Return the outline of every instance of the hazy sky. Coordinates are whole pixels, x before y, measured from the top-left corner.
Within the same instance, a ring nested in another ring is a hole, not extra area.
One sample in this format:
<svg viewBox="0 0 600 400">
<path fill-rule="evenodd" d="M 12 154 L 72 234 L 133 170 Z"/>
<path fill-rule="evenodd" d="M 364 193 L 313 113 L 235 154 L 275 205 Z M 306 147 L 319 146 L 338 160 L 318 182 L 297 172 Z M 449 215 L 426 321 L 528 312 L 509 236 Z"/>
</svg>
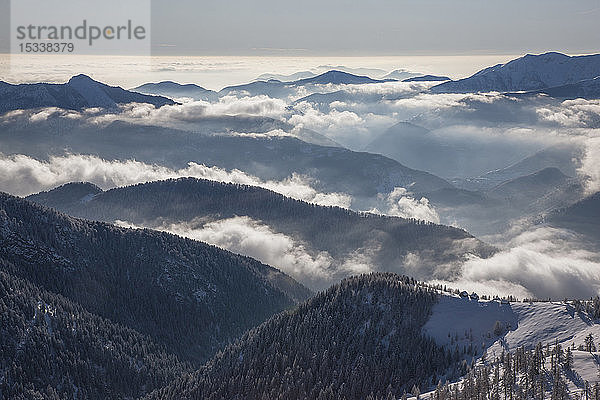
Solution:
<svg viewBox="0 0 600 400">
<path fill-rule="evenodd" d="M 223 55 L 395 55 L 499 54 L 516 54 L 554 50 L 572 54 L 598 52 L 600 40 L 600 0 L 509 0 L 497 1 L 475 0 L 373 0 L 369 1 L 315 0 L 291 1 L 277 0 L 229 1 L 167 0 L 152 0 L 152 34 L 154 54 Z M 0 36 L 0 52 L 7 52 L 9 0 L 0 0 L 0 29 L 4 30 Z M 96 5 L 90 1 L 90 11 Z"/>
</svg>

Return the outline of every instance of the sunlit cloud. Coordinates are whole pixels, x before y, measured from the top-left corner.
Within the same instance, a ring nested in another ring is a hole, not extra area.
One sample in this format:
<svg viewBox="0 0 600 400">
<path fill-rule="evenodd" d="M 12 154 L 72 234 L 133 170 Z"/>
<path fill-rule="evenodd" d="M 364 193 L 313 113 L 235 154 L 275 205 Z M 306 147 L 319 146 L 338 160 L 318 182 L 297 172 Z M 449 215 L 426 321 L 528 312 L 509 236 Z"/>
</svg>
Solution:
<svg viewBox="0 0 600 400">
<path fill-rule="evenodd" d="M 353 198 L 343 193 L 323 193 L 314 189 L 309 178 L 295 174 L 282 181 L 265 181 L 239 170 L 228 171 L 217 167 L 210 167 L 192 162 L 188 163 L 188 167 L 176 170 L 153 164 L 148 164 L 134 160 L 106 160 L 90 155 L 51 156 L 48 161 L 41 161 L 24 155 L 0 156 L 0 191 L 23 196 L 50 189 L 65 183 L 77 181 L 91 182 L 105 189 L 171 178 L 192 177 L 222 182 L 243 184 L 262 187 L 293 198 L 321 205 L 330 206 L 350 207 Z"/>
</svg>

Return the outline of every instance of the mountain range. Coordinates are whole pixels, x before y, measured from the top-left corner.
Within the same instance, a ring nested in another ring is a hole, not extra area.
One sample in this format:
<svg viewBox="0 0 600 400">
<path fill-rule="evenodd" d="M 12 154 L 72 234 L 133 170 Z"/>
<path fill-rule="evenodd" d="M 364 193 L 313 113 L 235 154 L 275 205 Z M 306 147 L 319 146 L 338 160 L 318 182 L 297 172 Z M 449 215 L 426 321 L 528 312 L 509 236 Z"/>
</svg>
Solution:
<svg viewBox="0 0 600 400">
<path fill-rule="evenodd" d="M 479 176 L 452 180 L 453 184 L 458 187 L 471 190 L 488 190 L 504 182 L 535 173 L 546 168 L 557 168 L 563 173 L 570 177 L 576 177 L 580 162 L 584 155 L 585 149 L 576 144 L 558 144 L 543 149 L 521 160 L 506 167 L 490 171 Z"/>
<path fill-rule="evenodd" d="M 199 100 L 211 102 L 218 100 L 218 94 L 214 91 L 202 87 L 194 84 L 181 84 L 170 81 L 165 81 L 157 83 L 146 83 L 130 90 L 144 94 L 165 96 L 171 98 L 191 98 L 194 100 Z"/>
<path fill-rule="evenodd" d="M 56 84 L 42 83 L 13 85 L 0 81 L 0 113 L 14 110 L 47 107 L 55 107 L 72 110 L 79 110 L 92 107 L 115 108 L 120 104 L 130 103 L 134 102 L 151 104 L 157 107 L 176 104 L 175 102 L 167 98 L 159 96 L 150 96 L 125 90 L 119 87 L 112 87 L 96 81 L 85 75 L 78 75 L 73 77 L 66 84 Z"/>
<path fill-rule="evenodd" d="M 154 229 L 183 224 L 189 229 L 203 229 L 207 224 L 239 217 L 246 217 L 267 225 L 277 233 L 282 233 L 296 240 L 317 257 L 325 252 L 334 259 L 326 271 L 329 276 L 316 282 L 309 280 L 303 272 L 297 278 L 319 290 L 353 273 L 351 269 L 344 268 L 344 264 L 355 258 L 357 251 L 363 251 L 370 258 L 374 268 L 380 271 L 405 272 L 404 260 L 410 255 L 420 257 L 419 271 L 412 271 L 418 277 L 439 276 L 451 277 L 455 271 L 451 266 L 474 254 L 480 257 L 488 257 L 494 252 L 493 248 L 478 241 L 466 232 L 459 229 L 400 218 L 354 212 L 336 207 L 323 207 L 288 198 L 261 188 L 189 178 L 148 183 L 102 191 L 93 185 L 82 183 L 67 184 L 56 189 L 30 196 L 28 200 L 48 206 L 77 217 L 112 222 L 119 220 Z"/>
<path fill-rule="evenodd" d="M 428 173 L 408 168 L 393 160 L 380 155 L 361 152 L 354 152 L 343 148 L 315 145 L 290 137 L 281 136 L 265 137 L 226 135 L 211 136 L 198 134 L 198 130 L 186 131 L 155 126 L 146 126 L 116 121 L 104 127 L 81 125 L 77 122 L 57 117 L 51 117 L 42 124 L 32 124 L 27 116 L 15 117 L 14 123 L 6 123 L 0 133 L 4 152 L 29 155 L 44 160 L 50 155 L 63 155 L 66 149 L 75 154 L 95 154 L 107 160 L 124 160 L 131 159 L 178 169 L 187 167 L 189 162 L 196 162 L 229 170 L 238 169 L 266 180 L 283 180 L 295 173 L 313 178 L 316 189 L 328 192 L 341 192 L 355 196 L 359 207 L 361 198 L 376 197 L 378 193 L 390 192 L 396 187 L 406 187 L 417 194 L 451 186 L 447 181 Z M 231 126 L 235 129 L 251 129 L 262 121 L 271 125 L 274 120 L 240 117 L 217 117 L 199 121 L 195 126 L 199 128 L 205 123 L 209 132 L 214 125 Z"/>
<path fill-rule="evenodd" d="M 436 189 L 425 194 L 440 215 L 442 223 L 453 223 L 458 220 L 461 226 L 476 235 L 486 235 L 508 228 L 509 221 L 542 215 L 553 209 L 568 206 L 584 197 L 584 184 L 579 176 L 578 170 L 585 151 L 581 146 L 573 144 L 551 146 L 528 155 L 523 146 L 516 151 L 510 143 L 495 143 L 487 139 L 454 137 L 438 133 L 408 122 L 400 122 L 387 130 L 366 147 L 367 151 L 383 154 L 414 168 L 423 169 L 436 174 L 443 174 L 447 177 L 459 176 L 449 180 L 455 187 Z M 484 173 L 470 177 L 464 175 L 477 171 Z M 507 156 L 519 160 L 508 165 Z"/>
<path fill-rule="evenodd" d="M 183 359 L 198 365 L 247 329 L 309 297 L 310 291 L 279 271 L 249 258 L 236 255 L 206 244 L 155 231 L 118 228 L 107 224 L 76 219 L 47 208 L 7 194 L 0 194 L 0 259 L 6 262 L 3 272 L 77 303 L 89 312 L 141 333 Z"/>
<path fill-rule="evenodd" d="M 504 64 L 499 64 L 484 69 L 467 78 L 443 83 L 431 88 L 432 92 L 445 93 L 488 92 L 495 91 L 499 92 L 530 91 L 556 87 L 564 85 L 575 84 L 584 80 L 592 80 L 600 75 L 600 54 L 579 56 L 568 56 L 554 51 L 537 55 L 529 54 Z"/>
<path fill-rule="evenodd" d="M 355 85 L 395 81 L 395 79 L 373 79 L 367 76 L 357 75 L 336 70 L 330 70 L 330 71 L 311 77 L 289 82 L 283 82 L 278 80 L 272 79 L 265 81 L 257 81 L 246 84 L 226 87 L 222 89 L 218 92 L 219 96 L 238 94 L 245 94 L 251 96 L 265 95 L 276 98 L 285 98 L 296 93 L 296 90 L 301 87 L 317 87 L 323 85 Z"/>
<path fill-rule="evenodd" d="M 598 99 L 600 55 L 570 57 L 557 53 L 526 56 L 482 70 L 468 78 L 438 84 L 395 84 L 338 90 L 345 85 L 364 85 L 401 80 L 419 82 L 447 79 L 403 70 L 356 69 L 322 66 L 292 75 L 272 74 L 250 84 L 231 86 L 218 92 L 170 81 L 146 84 L 129 91 L 77 75 L 66 84 L 11 85 L 0 81 L 0 167 L 6 174 L 0 182 L 28 193 L 84 177 L 91 182 L 72 182 L 22 198 L 0 192 L 0 399 L 267 399 L 466 400 L 598 398 L 600 311 L 597 270 L 600 235 L 600 193 L 590 193 L 594 182 L 581 174 L 593 156 L 593 129 L 540 123 L 541 108 L 551 114 L 569 99 Z M 265 95 L 285 99 L 289 111 L 300 105 L 328 114 L 337 100 L 368 122 L 357 127 L 371 130 L 365 152 L 349 150 L 320 133 L 261 115 L 203 115 L 205 103 L 180 111 L 173 99 L 185 98 L 225 104 L 228 96 Z M 406 207 L 412 216 L 429 212 L 445 225 L 391 215 Z M 536 141 L 505 140 L 511 135 L 530 136 L 555 129 L 559 134 Z M 146 103 L 144 118 L 119 106 L 129 102 Z M 260 185 L 295 195 L 315 192 L 312 204 L 255 185 Z M 346 208 L 314 204 L 319 197 L 342 198 Z M 254 184 L 236 184 L 189 177 L 166 179 L 187 174 Z M 559 301 L 514 298 L 512 290 L 525 297 L 551 295 Z M 492 92 L 503 94 L 435 96 L 439 93 Z M 500 242 L 497 248 L 480 241 L 472 233 Z M 596 117 L 595 102 L 588 102 L 585 112 Z M 461 98 L 447 108 L 446 99 Z"/>
</svg>

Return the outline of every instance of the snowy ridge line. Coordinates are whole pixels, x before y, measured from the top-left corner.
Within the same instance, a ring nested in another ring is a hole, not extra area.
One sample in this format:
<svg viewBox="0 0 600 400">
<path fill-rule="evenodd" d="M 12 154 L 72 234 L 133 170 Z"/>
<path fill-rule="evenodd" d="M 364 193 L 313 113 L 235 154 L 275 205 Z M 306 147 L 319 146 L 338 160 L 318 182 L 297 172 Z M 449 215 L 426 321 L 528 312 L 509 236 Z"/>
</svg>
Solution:
<svg viewBox="0 0 600 400">
<path fill-rule="evenodd" d="M 500 399 L 492 393 L 471 393 L 478 378 L 483 386 L 482 376 L 487 370 L 488 384 L 498 364 L 503 377 L 504 359 L 508 354 L 521 356 L 521 364 L 540 357 L 540 347 L 545 351 L 544 359 L 550 356 L 550 361 L 538 362 L 538 368 L 522 370 L 514 375 L 510 389 L 516 398 L 563 399 L 600 398 L 600 354 L 596 339 L 600 337 L 600 299 L 596 298 L 586 301 L 575 300 L 558 302 L 544 301 L 509 302 L 481 301 L 470 296 L 443 295 L 433 309 L 431 317 L 423 328 L 423 332 L 431 337 L 438 343 L 464 355 L 463 367 L 467 375 L 455 382 L 444 382 L 442 377 L 436 388 L 426 388 L 429 392 L 417 398 L 452 400 L 459 398 Z M 525 388 L 534 374 L 538 380 L 539 389 Z M 571 360 L 564 365 L 566 353 Z M 556 369 L 556 362 L 562 363 L 560 368 Z"/>
<path fill-rule="evenodd" d="M 590 333 L 585 339 L 584 343 L 579 345 L 579 350 L 575 350 L 574 346 L 564 348 L 558 341 L 553 345 L 538 343 L 534 349 L 526 350 L 522 347 L 513 352 L 503 353 L 491 362 L 484 358 L 471 364 L 466 375 L 461 379 L 455 382 L 438 383 L 434 389 L 423 394 L 414 386 L 411 392 L 412 397 L 404 395 L 403 399 L 418 400 L 443 400 L 476 399 L 494 400 L 503 398 L 520 399 L 564 399 L 583 400 L 600 398 L 600 390 L 598 362 L 599 357 L 593 337 Z"/>
</svg>

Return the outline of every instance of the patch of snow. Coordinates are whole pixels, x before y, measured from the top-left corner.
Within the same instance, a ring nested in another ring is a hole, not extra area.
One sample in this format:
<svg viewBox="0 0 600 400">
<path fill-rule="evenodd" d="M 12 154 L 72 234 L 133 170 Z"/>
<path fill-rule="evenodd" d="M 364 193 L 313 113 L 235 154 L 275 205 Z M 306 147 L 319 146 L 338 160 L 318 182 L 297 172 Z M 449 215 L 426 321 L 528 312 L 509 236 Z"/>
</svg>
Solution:
<svg viewBox="0 0 600 400">
<path fill-rule="evenodd" d="M 592 333 L 597 342 L 600 337 L 600 321 L 592 321 L 586 313 L 577 313 L 572 305 L 561 302 L 534 302 L 530 303 L 514 302 L 502 304 L 498 301 L 477 301 L 451 296 L 442 296 L 433 309 L 431 317 L 423 328 L 423 332 L 431 337 L 440 345 L 455 346 L 467 346 L 472 345 L 476 348 L 486 348 L 489 356 L 498 356 L 504 350 L 513 351 L 519 347 L 532 348 L 539 342 L 553 344 L 556 340 L 565 346 L 573 344 L 577 346 L 583 343 L 586 336 Z M 499 337 L 493 331 L 498 320 L 504 329 Z"/>
<path fill-rule="evenodd" d="M 463 346 L 467 347 L 471 345 L 477 349 L 490 346 L 500 339 L 493 333 L 497 320 L 501 323 L 505 330 L 518 328 L 518 314 L 513 310 L 514 304 L 502 304 L 498 301 L 477 301 L 466 297 L 442 296 L 439 301 L 434 307 L 431 317 L 423 328 L 423 332 L 431 337 L 440 345 L 453 347 L 458 346 L 460 350 Z"/>
</svg>

